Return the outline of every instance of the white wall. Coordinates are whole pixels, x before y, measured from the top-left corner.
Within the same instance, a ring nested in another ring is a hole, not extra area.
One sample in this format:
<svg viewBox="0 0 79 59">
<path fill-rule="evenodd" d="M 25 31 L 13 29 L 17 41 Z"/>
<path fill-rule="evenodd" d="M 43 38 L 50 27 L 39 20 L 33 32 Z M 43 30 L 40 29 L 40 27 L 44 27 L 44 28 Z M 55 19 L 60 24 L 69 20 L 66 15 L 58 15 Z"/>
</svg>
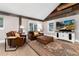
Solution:
<svg viewBox="0 0 79 59">
<path fill-rule="evenodd" d="M 55 36 L 55 26 L 56 28 L 55 21 L 53 20 L 49 21 L 44 22 L 44 34 L 46 35 L 53 36 L 51 35 Z M 49 25 L 47 25 L 51 22 L 53 22 L 53 26 L 54 24 L 53 28 L 54 28 L 52 32 L 49 31 Z"/>
<path fill-rule="evenodd" d="M 8 16 L 4 15 L 0 15 L 0 17 L 3 17 L 4 21 L 4 29 L 0 29 L 0 42 L 5 40 L 6 34 L 7 32 L 12 31 L 18 31 L 19 23 L 18 17 Z"/>
<path fill-rule="evenodd" d="M 75 19 L 75 25 L 76 27 L 75 32 L 76 40 L 79 40 L 79 14 L 77 15 L 72 16 L 61 18 L 57 19 L 44 22 L 44 34 L 54 36 L 56 36 L 56 31 L 55 33 L 56 29 L 56 23 L 57 21 L 61 21 L 66 20 Z M 50 32 L 48 30 L 48 24 L 49 22 L 53 22 L 55 26 L 54 27 L 54 31 Z"/>
<path fill-rule="evenodd" d="M 26 35 L 28 31 L 28 19 L 22 18 L 22 25 L 24 28 Z"/>
</svg>

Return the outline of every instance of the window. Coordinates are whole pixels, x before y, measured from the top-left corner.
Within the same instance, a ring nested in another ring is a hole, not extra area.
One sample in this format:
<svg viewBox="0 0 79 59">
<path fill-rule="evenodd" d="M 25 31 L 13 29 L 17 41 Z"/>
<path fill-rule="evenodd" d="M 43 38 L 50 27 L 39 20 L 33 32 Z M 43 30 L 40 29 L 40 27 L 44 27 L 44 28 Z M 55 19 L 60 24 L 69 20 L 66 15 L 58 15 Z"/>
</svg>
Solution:
<svg viewBox="0 0 79 59">
<path fill-rule="evenodd" d="M 53 31 L 53 23 L 49 23 L 49 31 Z"/>
<path fill-rule="evenodd" d="M 30 30 L 28 31 L 33 31 L 33 24 L 31 23 L 29 24 Z"/>
<path fill-rule="evenodd" d="M 4 18 L 0 17 L 0 28 L 3 28 L 3 19 Z"/>
<path fill-rule="evenodd" d="M 37 24 L 29 23 L 29 29 L 30 27 L 29 31 L 37 31 Z"/>
<path fill-rule="evenodd" d="M 37 31 L 37 24 L 34 24 L 34 31 Z"/>
</svg>

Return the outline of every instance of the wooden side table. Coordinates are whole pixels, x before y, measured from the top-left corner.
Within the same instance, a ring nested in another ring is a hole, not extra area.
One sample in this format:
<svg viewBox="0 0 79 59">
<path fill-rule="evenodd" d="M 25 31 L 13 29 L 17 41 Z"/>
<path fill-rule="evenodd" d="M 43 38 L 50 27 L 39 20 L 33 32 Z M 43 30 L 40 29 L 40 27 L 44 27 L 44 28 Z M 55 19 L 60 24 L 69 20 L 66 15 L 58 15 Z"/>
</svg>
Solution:
<svg viewBox="0 0 79 59">
<path fill-rule="evenodd" d="M 5 39 L 5 51 L 15 51 L 17 48 L 15 41 L 16 37 L 8 37 L 6 38 Z M 12 45 L 13 42 L 15 44 L 13 46 L 15 47 L 10 46 Z M 9 41 L 9 42 L 8 43 L 8 41 Z M 9 45 L 9 46 L 8 47 L 8 45 Z M 7 49 L 8 48 L 10 49 Z"/>
</svg>

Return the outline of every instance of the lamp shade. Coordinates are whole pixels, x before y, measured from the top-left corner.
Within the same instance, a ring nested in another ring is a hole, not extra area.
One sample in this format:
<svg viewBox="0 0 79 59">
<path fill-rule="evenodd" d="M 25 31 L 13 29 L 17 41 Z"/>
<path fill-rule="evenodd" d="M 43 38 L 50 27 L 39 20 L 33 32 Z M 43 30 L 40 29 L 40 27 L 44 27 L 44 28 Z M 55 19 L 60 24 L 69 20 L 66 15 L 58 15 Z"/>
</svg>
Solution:
<svg viewBox="0 0 79 59">
<path fill-rule="evenodd" d="M 25 27 L 21 25 L 20 28 L 24 29 L 23 28 Z"/>
</svg>

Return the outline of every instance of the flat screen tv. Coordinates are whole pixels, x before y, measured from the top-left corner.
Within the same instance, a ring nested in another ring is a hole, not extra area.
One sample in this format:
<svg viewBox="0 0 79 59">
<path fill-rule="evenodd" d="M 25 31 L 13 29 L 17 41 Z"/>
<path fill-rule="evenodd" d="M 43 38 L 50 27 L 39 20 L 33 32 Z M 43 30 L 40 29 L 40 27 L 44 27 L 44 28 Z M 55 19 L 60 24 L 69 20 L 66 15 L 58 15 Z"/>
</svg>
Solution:
<svg viewBox="0 0 79 59">
<path fill-rule="evenodd" d="M 58 30 L 64 27 L 64 23 L 62 22 L 56 22 L 56 29 L 58 29 Z"/>
<path fill-rule="evenodd" d="M 73 19 L 69 20 L 65 20 L 60 22 L 56 22 L 56 29 L 60 31 L 70 31 L 75 30 L 75 20 Z"/>
</svg>

